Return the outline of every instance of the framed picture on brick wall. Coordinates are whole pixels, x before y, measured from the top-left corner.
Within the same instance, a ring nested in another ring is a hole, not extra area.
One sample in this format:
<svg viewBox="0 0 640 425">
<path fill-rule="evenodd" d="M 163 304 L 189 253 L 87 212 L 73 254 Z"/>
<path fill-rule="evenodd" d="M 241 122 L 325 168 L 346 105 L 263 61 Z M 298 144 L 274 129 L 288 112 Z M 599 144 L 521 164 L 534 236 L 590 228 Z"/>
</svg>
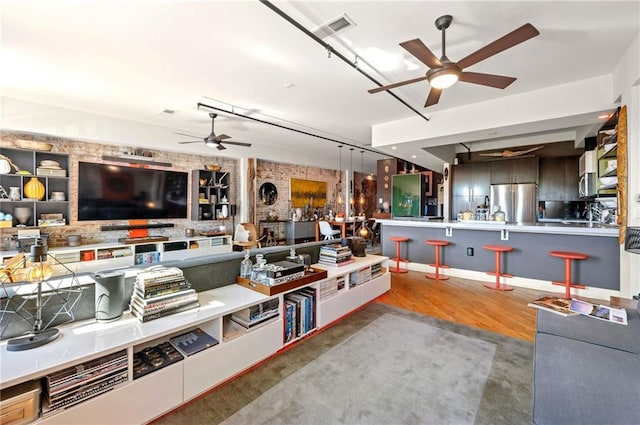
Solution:
<svg viewBox="0 0 640 425">
<path fill-rule="evenodd" d="M 290 183 L 290 200 L 291 198 L 293 208 L 303 208 L 308 205 L 312 208 L 320 207 L 324 207 L 327 202 L 327 183 L 325 182 L 291 178 Z"/>
</svg>

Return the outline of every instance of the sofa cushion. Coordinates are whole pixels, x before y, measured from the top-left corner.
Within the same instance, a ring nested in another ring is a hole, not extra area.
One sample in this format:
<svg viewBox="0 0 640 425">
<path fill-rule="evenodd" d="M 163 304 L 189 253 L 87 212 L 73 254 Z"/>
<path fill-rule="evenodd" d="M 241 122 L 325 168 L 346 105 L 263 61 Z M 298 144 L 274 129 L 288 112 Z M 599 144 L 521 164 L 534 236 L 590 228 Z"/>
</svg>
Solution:
<svg viewBox="0 0 640 425">
<path fill-rule="evenodd" d="M 640 315 L 636 309 L 627 309 L 628 325 L 622 325 L 580 315 L 567 317 L 563 317 L 553 313 L 541 310 L 537 311 L 537 331 L 553 335 L 562 336 L 577 340 L 640 354 Z"/>
<path fill-rule="evenodd" d="M 538 332 L 535 342 L 534 371 L 534 397 L 533 424 L 581 424 L 638 424 L 640 416 L 640 381 L 638 374 L 640 367 L 640 356 L 635 354 L 558 336 Z M 599 322 L 597 320 L 584 317 L 590 322 Z M 623 328 L 627 326 L 611 324 Z"/>
</svg>

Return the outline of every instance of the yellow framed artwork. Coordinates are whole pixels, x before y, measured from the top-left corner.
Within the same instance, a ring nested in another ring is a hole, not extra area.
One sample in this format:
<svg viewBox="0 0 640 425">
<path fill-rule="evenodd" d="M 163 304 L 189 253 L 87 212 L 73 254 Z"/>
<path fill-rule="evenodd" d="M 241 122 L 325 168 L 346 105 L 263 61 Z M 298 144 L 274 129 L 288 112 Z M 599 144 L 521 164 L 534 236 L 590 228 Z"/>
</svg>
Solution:
<svg viewBox="0 0 640 425">
<path fill-rule="evenodd" d="M 311 208 L 322 207 L 326 204 L 327 188 L 327 183 L 325 182 L 306 180 L 302 179 L 290 178 L 290 200 L 291 198 L 293 208 L 302 208 L 309 204 Z"/>
</svg>

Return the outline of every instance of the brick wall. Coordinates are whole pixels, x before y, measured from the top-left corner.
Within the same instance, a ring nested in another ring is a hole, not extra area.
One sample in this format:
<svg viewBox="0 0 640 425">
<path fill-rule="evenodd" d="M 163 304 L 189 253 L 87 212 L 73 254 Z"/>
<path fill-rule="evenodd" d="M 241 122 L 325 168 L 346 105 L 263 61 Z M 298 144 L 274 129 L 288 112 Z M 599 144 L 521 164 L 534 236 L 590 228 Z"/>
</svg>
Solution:
<svg viewBox="0 0 640 425">
<path fill-rule="evenodd" d="M 287 164 L 262 160 L 257 160 L 256 183 L 256 192 L 258 192 L 261 185 L 266 182 L 270 182 L 274 184 L 278 191 L 278 198 L 272 206 L 264 205 L 258 198 L 256 202 L 256 216 L 257 220 L 265 220 L 271 211 L 281 219 L 289 219 L 291 216 L 290 195 L 290 179 L 293 178 L 317 181 L 322 181 L 327 183 L 327 197 L 324 201 L 326 208 L 336 208 L 336 202 L 339 178 L 339 171 L 292 164 Z"/>
<path fill-rule="evenodd" d="M 101 232 L 100 226 L 110 224 L 127 224 L 127 221 L 77 221 L 78 162 L 106 163 L 100 158 L 104 155 L 118 156 L 128 152 L 134 152 L 134 148 L 130 146 L 95 143 L 42 135 L 22 134 L 4 131 L 0 133 L 0 138 L 3 148 L 15 148 L 15 139 L 36 140 L 53 144 L 52 152 L 69 154 L 69 189 L 70 213 L 67 219 L 68 226 L 42 228 L 41 231 L 49 234 L 48 241 L 50 246 L 65 246 L 67 234 L 81 234 L 83 244 L 114 242 L 128 235 L 128 231 L 119 231 Z M 152 156 L 151 160 L 172 163 L 170 169 L 176 171 L 184 171 L 189 173 L 189 190 L 188 199 L 191 200 L 191 170 L 204 168 L 205 164 L 219 164 L 222 170 L 230 172 L 232 189 L 229 201 L 233 205 L 238 197 L 239 167 L 236 159 L 211 156 L 204 156 L 182 153 L 145 149 L 145 153 Z M 174 228 L 149 229 L 150 235 L 158 236 L 177 237 L 184 236 L 186 228 L 194 228 L 196 232 L 217 229 L 224 225 L 228 234 L 233 232 L 231 220 L 217 221 L 193 221 L 189 219 L 163 219 L 162 223 L 174 223 Z M 11 239 L 17 234 L 17 228 L 2 228 L 0 232 L 0 250 L 14 250 L 17 244 Z M 192 215 L 189 204 L 188 216 Z"/>
</svg>

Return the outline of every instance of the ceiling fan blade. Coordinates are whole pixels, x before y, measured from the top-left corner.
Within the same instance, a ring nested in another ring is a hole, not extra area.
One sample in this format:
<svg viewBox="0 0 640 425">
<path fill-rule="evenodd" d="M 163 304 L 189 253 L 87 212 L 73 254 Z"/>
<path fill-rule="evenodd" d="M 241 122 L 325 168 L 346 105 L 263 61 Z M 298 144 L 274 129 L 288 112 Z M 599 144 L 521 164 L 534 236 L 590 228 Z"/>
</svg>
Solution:
<svg viewBox="0 0 640 425">
<path fill-rule="evenodd" d="M 251 147 L 251 143 L 240 142 L 232 141 L 225 141 L 224 143 L 229 145 L 233 145 L 247 147 Z"/>
<path fill-rule="evenodd" d="M 202 140 L 197 140 L 193 141 L 188 141 L 176 142 L 179 144 L 185 144 L 198 143 L 202 143 Z"/>
<path fill-rule="evenodd" d="M 406 50 L 419 60 L 430 68 L 437 68 L 442 67 L 442 63 L 440 61 L 426 45 L 419 39 L 414 39 L 400 43 L 400 46 Z"/>
<path fill-rule="evenodd" d="M 426 102 L 424 106 L 425 108 L 436 104 L 439 102 L 439 99 L 442 92 L 442 89 L 438 89 L 432 87 L 428 95 Z"/>
<path fill-rule="evenodd" d="M 219 141 L 230 138 L 232 137 L 225 134 L 220 134 L 222 135 L 215 136 L 214 139 L 215 141 Z"/>
<path fill-rule="evenodd" d="M 227 148 L 222 145 L 223 144 L 218 144 L 216 147 L 217 150 L 224 150 Z"/>
<path fill-rule="evenodd" d="M 201 137 L 200 136 L 196 136 L 188 134 L 178 132 L 174 132 L 174 134 L 188 137 L 201 139 Z"/>
<path fill-rule="evenodd" d="M 507 87 L 517 79 L 514 77 L 510 77 L 491 74 L 478 73 L 472 72 L 462 72 L 459 81 L 460 81 L 488 86 L 496 88 L 503 89 Z"/>
<path fill-rule="evenodd" d="M 463 69 L 475 64 L 485 59 L 536 36 L 539 35 L 539 31 L 532 25 L 528 23 L 474 52 L 457 62 L 458 66 Z"/>
<path fill-rule="evenodd" d="M 481 153 L 477 154 L 480 156 L 495 157 L 502 157 L 503 155 L 503 153 L 501 152 L 494 152 L 492 153 Z"/>
<path fill-rule="evenodd" d="M 427 79 L 427 76 L 423 76 L 421 77 L 420 77 L 391 84 L 376 88 L 368 90 L 369 93 L 372 94 L 398 87 L 405 85 L 410 84 L 421 81 Z"/>
</svg>

